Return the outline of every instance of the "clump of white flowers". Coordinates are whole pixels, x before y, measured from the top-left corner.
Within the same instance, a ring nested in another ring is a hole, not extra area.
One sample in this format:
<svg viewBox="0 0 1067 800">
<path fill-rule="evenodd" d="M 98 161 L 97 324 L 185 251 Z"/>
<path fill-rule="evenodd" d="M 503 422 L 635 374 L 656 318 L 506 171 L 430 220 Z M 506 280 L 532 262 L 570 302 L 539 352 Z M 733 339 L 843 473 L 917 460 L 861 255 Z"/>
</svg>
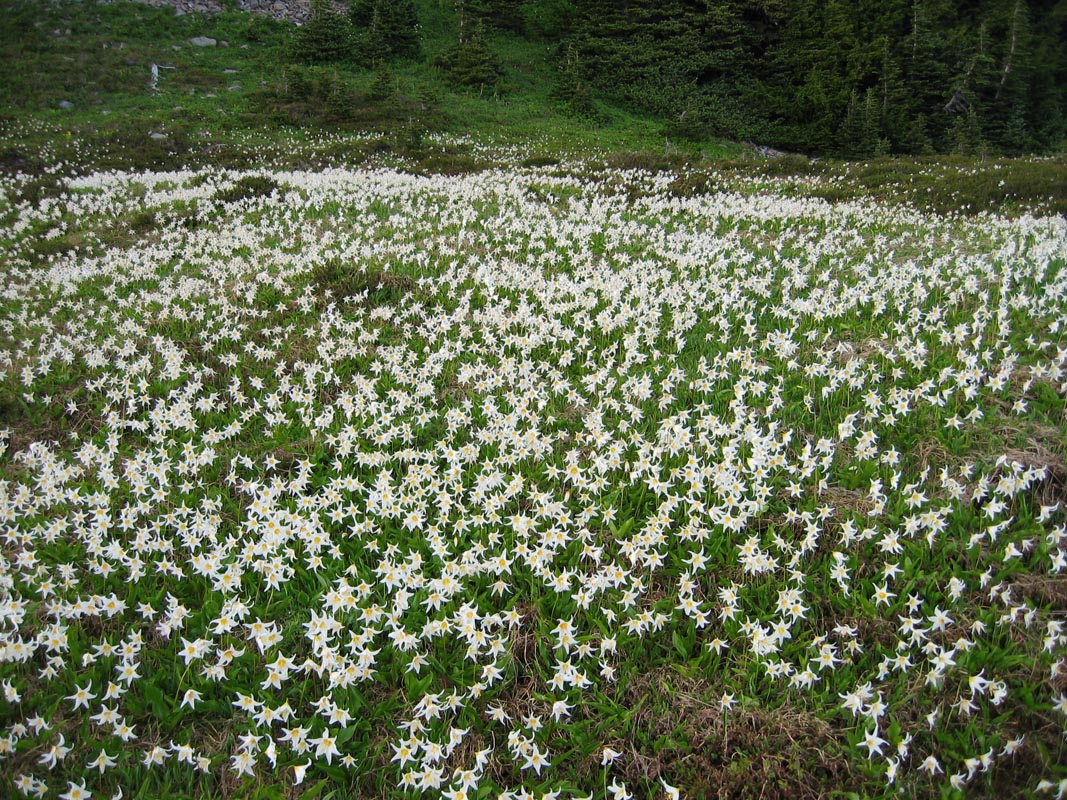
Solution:
<svg viewBox="0 0 1067 800">
<path fill-rule="evenodd" d="M 6 426 L 0 457 L 0 769 L 23 795 L 120 796 L 160 769 L 252 780 L 280 774 L 293 783 L 386 763 L 393 788 L 449 798 L 554 796 L 557 765 L 579 758 L 602 772 L 609 797 L 686 792 L 670 773 L 637 790 L 621 770 L 633 753 L 588 734 L 606 695 L 639 655 L 660 645 L 716 677 L 708 700 L 726 718 L 753 701 L 775 708 L 786 696 L 823 714 L 852 758 L 899 784 L 904 775 L 964 789 L 1026 747 L 1028 706 L 1067 726 L 1067 634 L 1034 589 L 1067 567 L 1067 517 L 1049 490 L 1063 466 L 1009 437 L 1062 426 L 1067 379 L 1067 221 L 1057 217 L 945 219 L 896 208 L 736 192 L 680 200 L 668 194 L 669 176 L 619 172 L 590 176 L 528 169 L 432 178 L 382 171 L 272 174 L 281 190 L 226 205 L 211 199 L 239 173 L 100 174 L 70 181 L 61 197 L 6 209 L 0 372 Z M 130 248 L 109 248 L 99 236 L 111 220 L 153 209 L 158 226 Z M 39 241 L 78 233 L 78 247 L 42 257 Z M 1035 789 L 1064 791 L 1057 774 L 1033 778 Z M 221 718 L 231 727 L 223 751 L 211 735 Z"/>
</svg>

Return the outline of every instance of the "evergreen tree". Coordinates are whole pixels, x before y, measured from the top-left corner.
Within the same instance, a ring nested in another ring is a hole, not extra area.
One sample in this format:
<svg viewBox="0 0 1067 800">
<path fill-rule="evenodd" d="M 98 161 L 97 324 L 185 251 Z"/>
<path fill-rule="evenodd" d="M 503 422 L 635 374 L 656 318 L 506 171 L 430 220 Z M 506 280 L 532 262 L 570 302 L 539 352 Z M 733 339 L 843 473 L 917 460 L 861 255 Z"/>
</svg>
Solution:
<svg viewBox="0 0 1067 800">
<path fill-rule="evenodd" d="M 575 116 L 591 118 L 596 116 L 596 109 L 594 104 L 590 87 L 584 76 L 577 51 L 572 42 L 566 49 L 559 70 L 559 80 L 552 94 L 560 101 L 568 112 Z"/>
<path fill-rule="evenodd" d="M 309 64 L 330 64 L 350 60 L 353 55 L 353 46 L 351 26 L 345 16 L 335 11 L 330 0 L 312 0 L 310 15 L 306 23 L 297 29 L 292 42 L 290 55 L 294 61 Z"/>
<path fill-rule="evenodd" d="M 827 152 L 832 148 L 835 117 L 831 99 L 836 93 L 836 87 L 830 88 L 835 80 L 818 67 L 813 67 L 807 74 L 803 83 L 794 89 L 796 101 L 791 118 L 792 125 L 782 128 L 779 134 L 781 142 L 791 149 L 817 153 Z M 860 112 L 854 117 L 862 123 Z"/>
<path fill-rule="evenodd" d="M 864 99 L 863 118 L 863 146 L 866 155 L 881 156 L 889 152 L 890 146 L 888 139 L 883 136 L 883 119 L 877 91 L 875 87 L 867 88 Z"/>
<path fill-rule="evenodd" d="M 943 108 L 953 95 L 950 86 L 950 68 L 944 60 L 947 50 L 946 33 L 947 27 L 946 15 L 936 0 L 916 0 L 913 4 L 909 31 L 906 41 L 907 60 L 906 65 L 908 89 L 912 99 L 910 116 L 923 115 L 926 121 L 928 134 L 939 139 L 948 119 Z"/>
<path fill-rule="evenodd" d="M 704 38 L 708 52 L 704 76 L 710 81 L 733 79 L 746 65 L 745 40 L 745 26 L 740 3 L 729 0 L 717 3 L 709 3 L 704 18 Z"/>
<path fill-rule="evenodd" d="M 306 68 L 288 64 L 283 70 L 283 99 L 288 102 L 305 102 L 309 100 L 314 91 L 314 85 L 307 74 Z"/>
<path fill-rule="evenodd" d="M 986 146 L 982 135 L 981 126 L 977 112 L 973 107 L 965 112 L 955 115 L 949 134 L 949 140 L 954 153 L 965 156 L 984 155 Z"/>
<path fill-rule="evenodd" d="M 367 99 L 374 101 L 380 101 L 388 99 L 394 95 L 394 87 L 393 80 L 384 62 L 380 62 L 378 70 L 374 81 L 368 89 L 366 95 Z"/>
<path fill-rule="evenodd" d="M 703 37 L 702 10 L 684 0 L 578 0 L 579 17 L 573 42 L 596 84 L 608 95 L 639 109 L 662 115 L 675 115 L 691 105 L 699 92 L 709 59 L 707 43 Z"/>
<path fill-rule="evenodd" d="M 876 88 L 879 100 L 883 135 L 889 142 L 891 147 L 898 145 L 905 137 L 908 126 L 908 95 L 900 63 L 893 51 L 889 37 L 883 35 L 877 42 L 876 46 L 879 56 L 876 78 Z"/>
<path fill-rule="evenodd" d="M 849 85 L 846 75 L 849 53 L 854 47 L 854 29 L 850 15 L 842 0 L 826 3 L 819 0 L 799 0 L 785 7 L 782 38 L 768 55 L 773 69 L 769 82 L 773 95 L 771 114 L 779 120 L 775 143 L 788 149 L 812 153 L 825 152 L 833 148 L 836 132 L 849 105 L 851 91 L 858 88 Z"/>
<path fill-rule="evenodd" d="M 522 32 L 524 28 L 524 0 L 467 0 L 467 11 L 474 19 L 481 20 L 486 27 L 515 32 Z"/>
<path fill-rule="evenodd" d="M 914 155 L 931 155 L 934 151 L 933 143 L 927 130 L 926 116 L 920 113 L 911 118 L 907 124 L 902 138 L 899 144 L 899 152 Z"/>
<path fill-rule="evenodd" d="M 1003 41 L 999 62 L 996 67 L 986 94 L 990 94 L 985 107 L 987 134 L 997 148 L 1013 154 L 1021 153 L 1033 145 L 1034 139 L 1028 132 L 1030 99 L 1033 80 L 1033 38 L 1030 26 L 1030 15 L 1026 0 L 1014 0 L 1008 14 L 1001 21 L 1000 37 Z"/>
<path fill-rule="evenodd" d="M 460 25 L 456 46 L 437 62 L 459 86 L 493 86 L 500 79 L 501 65 L 489 44 L 488 31 L 521 32 L 557 47 L 560 69 L 554 94 L 572 113 L 591 114 L 593 90 L 606 99 L 661 117 L 670 137 L 745 136 L 784 149 L 817 154 L 834 151 L 859 157 L 889 149 L 909 153 L 989 150 L 1016 153 L 1064 144 L 1067 132 L 1067 0 L 435 0 L 440 5 L 452 4 Z M 328 0 L 314 0 L 311 19 L 293 34 L 291 56 L 300 63 L 325 64 L 356 60 L 372 70 L 396 58 L 417 58 L 422 43 L 415 0 L 350 0 L 349 25 L 338 18 Z"/>
<path fill-rule="evenodd" d="M 349 15 L 351 23 L 358 30 L 364 30 L 370 27 L 378 0 L 351 0 L 349 6 Z"/>
<path fill-rule="evenodd" d="M 502 71 L 499 60 L 489 46 L 484 23 L 479 19 L 462 16 L 458 43 L 452 50 L 437 62 L 446 70 L 455 84 L 463 86 L 494 87 L 502 76 Z"/>
<path fill-rule="evenodd" d="M 953 92 L 946 106 L 949 113 L 959 113 L 973 110 L 982 115 L 988 110 L 997 76 L 995 60 L 992 53 L 989 29 L 986 21 L 981 21 L 974 30 L 959 32 L 958 38 L 959 67 L 953 83 Z"/>
<path fill-rule="evenodd" d="M 528 35 L 542 39 L 559 42 L 566 39 L 572 33 L 576 15 L 576 9 L 572 0 L 540 0 L 524 4 L 521 8 L 523 31 Z"/>
<path fill-rule="evenodd" d="M 352 0 L 349 9 L 349 17 L 360 44 L 361 61 L 365 64 L 372 65 L 384 60 L 399 58 L 416 58 L 421 49 L 418 13 L 414 0 Z"/>
<path fill-rule="evenodd" d="M 387 58 L 416 58 L 420 53 L 419 23 L 417 10 L 414 0 L 378 0 L 375 5 L 367 34 L 368 40 L 368 47 L 378 55 Z"/>
<path fill-rule="evenodd" d="M 846 157 L 855 158 L 865 155 L 863 151 L 864 123 L 858 93 L 854 90 L 850 96 L 849 104 L 837 132 L 837 151 Z"/>
<path fill-rule="evenodd" d="M 332 122 L 345 122 L 351 119 L 355 100 L 354 93 L 335 71 L 325 80 L 324 91 L 325 95 L 324 108 L 326 118 Z"/>
</svg>

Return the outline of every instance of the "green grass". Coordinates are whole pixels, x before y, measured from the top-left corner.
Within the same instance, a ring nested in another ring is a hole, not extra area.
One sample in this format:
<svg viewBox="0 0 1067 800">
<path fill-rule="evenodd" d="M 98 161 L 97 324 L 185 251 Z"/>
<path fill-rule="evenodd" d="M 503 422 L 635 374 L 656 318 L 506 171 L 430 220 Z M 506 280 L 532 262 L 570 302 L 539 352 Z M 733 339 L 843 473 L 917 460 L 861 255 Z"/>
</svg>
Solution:
<svg viewBox="0 0 1067 800">
<path fill-rule="evenodd" d="M 394 96 L 401 100 L 362 101 L 378 73 L 346 65 L 318 68 L 314 74 L 339 81 L 351 91 L 357 109 L 349 119 L 332 118 L 321 107 L 277 114 L 271 95 L 284 82 L 285 51 L 292 27 L 237 12 L 207 18 L 174 16 L 169 9 L 135 5 L 65 3 L 42 10 L 34 4 L 8 0 L 11 23 L 0 43 L 6 62 L 14 66 L 0 94 L 9 110 L 2 126 L 6 161 L 13 166 L 23 162 L 38 168 L 55 160 L 74 160 L 83 166 L 160 168 L 207 163 L 247 167 L 266 157 L 272 141 L 283 139 L 279 157 L 300 158 L 288 143 L 319 139 L 332 128 L 379 137 L 371 146 L 325 147 L 325 158 L 358 163 L 382 148 L 418 157 L 426 154 L 392 135 L 398 126 L 412 125 L 425 132 L 439 131 L 506 148 L 519 146 L 533 156 L 620 150 L 657 150 L 665 148 L 660 122 L 602 104 L 602 120 L 596 124 L 568 117 L 550 95 L 555 81 L 554 57 L 543 43 L 498 33 L 492 42 L 504 65 L 504 79 L 494 91 L 456 90 L 432 63 L 454 40 L 455 15 L 439 4 L 425 4 L 423 24 L 428 38 L 421 62 L 402 61 L 388 67 Z M 738 152 L 727 143 L 709 142 L 687 148 L 688 152 L 716 155 Z M 187 41 L 196 35 L 207 35 L 228 46 L 196 48 Z M 156 92 L 150 89 L 150 66 L 161 65 Z M 149 140 L 152 132 L 168 134 L 166 140 Z M 74 103 L 74 108 L 58 109 L 60 102 Z"/>
</svg>

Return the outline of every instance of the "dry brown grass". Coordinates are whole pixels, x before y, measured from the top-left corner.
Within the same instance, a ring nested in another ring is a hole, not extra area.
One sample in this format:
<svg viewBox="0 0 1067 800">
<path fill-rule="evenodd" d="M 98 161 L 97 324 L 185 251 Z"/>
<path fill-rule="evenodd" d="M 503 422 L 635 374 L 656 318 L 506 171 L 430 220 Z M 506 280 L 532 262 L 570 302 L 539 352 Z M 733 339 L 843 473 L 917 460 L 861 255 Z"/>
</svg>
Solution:
<svg viewBox="0 0 1067 800">
<path fill-rule="evenodd" d="M 668 667 L 631 678 L 621 698 L 622 707 L 637 709 L 627 730 L 608 743 L 622 753 L 618 765 L 631 788 L 657 782 L 660 776 L 681 788 L 686 797 L 802 800 L 825 796 L 830 790 L 845 790 L 859 783 L 840 752 L 840 737 L 830 724 L 812 712 L 788 701 L 776 709 L 745 703 L 724 712 L 718 703 L 723 687 L 711 676 L 681 674 Z M 650 750 L 640 742 L 656 742 Z"/>
<path fill-rule="evenodd" d="M 1047 608 L 1051 613 L 1058 614 L 1067 613 L 1067 575 L 1020 574 L 1014 578 L 1012 585 L 1016 590 L 1019 597 L 1033 601 L 1036 605 Z"/>
</svg>

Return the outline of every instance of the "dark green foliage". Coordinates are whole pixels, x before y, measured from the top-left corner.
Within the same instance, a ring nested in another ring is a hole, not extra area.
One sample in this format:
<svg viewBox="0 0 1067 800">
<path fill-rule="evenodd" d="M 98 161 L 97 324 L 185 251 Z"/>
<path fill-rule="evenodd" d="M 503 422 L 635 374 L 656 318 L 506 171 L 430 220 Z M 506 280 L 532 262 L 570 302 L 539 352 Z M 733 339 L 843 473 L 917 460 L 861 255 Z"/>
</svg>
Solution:
<svg viewBox="0 0 1067 800">
<path fill-rule="evenodd" d="M 307 22 L 295 31 L 290 50 L 292 60 L 305 64 L 332 64 L 352 60 L 354 55 L 353 36 L 351 26 L 347 18 L 335 10 L 330 0 L 312 0 L 311 13 Z"/>
<path fill-rule="evenodd" d="M 281 80 L 254 94 L 251 99 L 255 113 L 277 124 L 286 125 L 325 125 L 364 130 L 388 131 L 391 138 L 389 149 L 411 149 L 413 139 L 421 137 L 423 132 L 441 129 L 445 122 L 437 100 L 428 96 L 412 97 L 405 96 L 384 65 L 380 66 L 378 75 L 365 92 L 360 92 L 345 72 L 330 68 L 289 65 L 285 69 Z"/>
<path fill-rule="evenodd" d="M 461 24 L 458 44 L 438 61 L 438 65 L 446 71 L 454 84 L 463 87 L 494 87 L 502 75 L 500 61 L 489 45 L 484 25 L 481 20 Z"/>
<path fill-rule="evenodd" d="M 810 177 L 821 179 L 809 190 L 811 194 L 835 202 L 868 199 L 889 203 L 904 203 L 929 211 L 945 214 L 972 214 L 987 211 L 1009 214 L 1037 208 L 1043 213 L 1067 214 L 1067 162 L 1062 158 L 978 162 L 974 159 L 955 156 L 915 157 L 906 159 L 878 158 L 861 163 L 842 166 L 792 156 L 768 161 L 759 169 L 762 175 L 779 178 Z M 737 162 L 736 169 L 742 174 L 751 174 L 751 163 Z M 717 171 L 728 176 L 734 167 L 721 163 Z"/>
<path fill-rule="evenodd" d="M 1054 150 L 1067 140 L 1067 0 L 759 0 L 433 0 L 351 0 L 350 16 L 358 62 L 368 69 L 397 58 L 416 58 L 425 50 L 438 53 L 449 28 L 457 44 L 433 61 L 456 87 L 497 88 L 504 71 L 486 32 L 500 37 L 501 52 L 506 52 L 505 35 L 536 37 L 557 48 L 559 73 L 551 95 L 572 116 L 597 120 L 596 97 L 663 120 L 663 133 L 670 142 L 699 142 L 714 138 L 754 141 L 792 152 L 866 159 L 884 153 L 1020 153 Z M 308 53 L 339 53 L 344 49 L 338 41 L 302 32 Z M 419 26 L 419 11 L 436 26 L 429 40 Z M 327 63 L 318 56 L 307 63 Z"/>
<path fill-rule="evenodd" d="M 288 65 L 284 71 L 282 81 L 253 95 L 253 105 L 258 113 L 265 115 L 277 123 L 288 124 L 314 123 L 319 124 L 342 124 L 356 122 L 360 99 L 348 82 L 335 70 Z"/>
<path fill-rule="evenodd" d="M 976 108 L 971 107 L 964 111 L 955 114 L 950 132 L 950 140 L 953 152 L 959 155 L 966 156 L 982 155 L 986 149 Z"/>
<path fill-rule="evenodd" d="M 417 293 L 417 286 L 411 276 L 375 271 L 369 271 L 363 266 L 345 262 L 338 258 L 332 258 L 313 267 L 310 274 L 310 284 L 316 294 L 325 301 L 343 305 L 360 304 L 370 307 L 385 305 L 394 305 Z"/>
<path fill-rule="evenodd" d="M 920 113 L 908 121 L 906 129 L 898 141 L 900 151 L 906 154 L 917 155 L 931 155 L 934 151 L 932 141 L 928 133 L 925 115 Z"/>
<path fill-rule="evenodd" d="M 574 40 L 579 57 L 598 85 L 617 99 L 641 110 L 664 116 L 675 116 L 690 103 L 707 61 L 698 11 L 677 0 L 635 0 L 624 4 L 603 0 L 586 0 L 578 4 L 580 19 Z"/>
<path fill-rule="evenodd" d="M 9 193 L 8 200 L 11 204 L 25 203 L 35 208 L 39 207 L 43 200 L 61 196 L 66 190 L 66 184 L 59 177 L 49 173 L 44 173 L 23 183 Z"/>
<path fill-rule="evenodd" d="M 582 70 L 577 52 L 572 43 L 567 48 L 559 68 L 559 79 L 553 91 L 553 96 L 562 104 L 569 114 L 579 117 L 594 118 L 598 115 L 593 99 L 591 88 Z"/>
<path fill-rule="evenodd" d="M 350 7 L 350 17 L 360 52 L 361 61 L 367 65 L 396 58 L 416 58 L 420 53 L 420 30 L 417 7 L 414 0 L 353 0 Z"/>
<path fill-rule="evenodd" d="M 717 135 L 717 126 L 711 119 L 705 109 L 687 108 L 665 124 L 663 131 L 668 140 L 696 142 L 706 139 L 711 135 Z"/>
<path fill-rule="evenodd" d="M 619 102 L 665 117 L 668 136 L 685 139 L 722 135 L 758 139 L 786 150 L 860 158 L 884 152 L 1023 152 L 1057 147 L 1064 142 L 1067 94 L 1067 5 L 1061 0 L 847 0 L 716 0 L 576 0 L 578 13 L 572 39 L 591 85 Z"/>
<path fill-rule="evenodd" d="M 351 0 L 349 7 L 349 14 L 352 25 L 358 29 L 365 29 L 370 27 L 374 13 L 377 4 L 376 0 Z"/>
<path fill-rule="evenodd" d="M 547 40 L 558 41 L 569 35 L 573 28 L 576 10 L 572 0 L 541 0 L 541 2 L 535 2 L 526 3 L 522 9 L 523 19 L 523 30 L 528 35 Z"/>
<path fill-rule="evenodd" d="M 307 102 L 312 98 L 316 90 L 312 75 L 309 71 L 300 67 L 288 65 L 283 72 L 283 79 L 280 90 L 278 93 L 282 99 L 294 103 Z"/>
<path fill-rule="evenodd" d="M 889 148 L 888 141 L 880 137 L 883 126 L 881 111 L 874 88 L 869 88 L 861 100 L 857 92 L 852 92 L 845 118 L 839 127 L 837 149 L 839 153 L 851 158 L 866 158 L 885 154 Z"/>
<path fill-rule="evenodd" d="M 357 103 L 357 96 L 348 83 L 341 78 L 337 73 L 331 73 L 324 82 L 324 100 L 323 109 L 326 122 L 350 122 L 353 118 L 353 110 Z"/>
<path fill-rule="evenodd" d="M 522 32 L 525 24 L 524 5 L 539 5 L 539 3 L 525 3 L 521 0 L 458 0 L 457 5 L 461 7 L 461 17 L 466 17 L 468 22 L 472 24 L 479 21 L 487 27 L 514 32 Z"/>
<path fill-rule="evenodd" d="M 449 87 L 500 90 L 503 76 L 512 106 L 533 109 L 552 95 L 546 118 L 559 112 L 595 123 L 625 117 L 623 110 L 654 117 L 671 145 L 719 138 L 755 142 L 791 152 L 863 159 L 889 153 L 968 153 L 981 157 L 1055 151 L 1067 145 L 1067 0 L 506 0 L 349 0 L 349 14 L 338 14 L 336 0 L 315 0 L 308 24 L 296 26 L 232 10 L 211 17 L 176 16 L 171 8 L 63 1 L 0 0 L 0 57 L 8 67 L 0 87 L 0 103 L 10 114 L 43 113 L 61 115 L 76 125 L 96 107 L 119 110 L 119 98 L 216 95 L 226 111 L 211 117 L 222 128 L 257 120 L 257 112 L 289 124 L 384 125 L 384 120 L 422 119 L 426 106 L 443 106 Z M 168 112 L 127 137 L 130 163 L 180 166 L 188 151 L 184 136 L 203 129 L 204 108 L 174 98 L 155 104 Z M 199 33 L 230 42 L 232 48 L 194 49 L 181 44 Z M 148 88 L 152 63 L 168 66 L 154 92 Z M 398 101 L 398 76 L 414 86 L 412 99 Z M 427 105 L 418 95 L 434 90 L 443 98 Z M 165 129 L 168 139 L 147 141 L 146 132 Z M 299 65 L 279 76 L 278 61 Z M 240 79 L 225 77 L 224 68 L 239 69 Z M 248 90 L 225 92 L 237 80 Z M 306 70 L 326 65 L 333 72 Z"/>
<path fill-rule="evenodd" d="M 376 76 L 374 81 L 369 88 L 366 95 L 368 100 L 377 101 L 383 101 L 393 96 L 394 92 L 394 80 L 383 62 L 381 62 Z"/>
</svg>

